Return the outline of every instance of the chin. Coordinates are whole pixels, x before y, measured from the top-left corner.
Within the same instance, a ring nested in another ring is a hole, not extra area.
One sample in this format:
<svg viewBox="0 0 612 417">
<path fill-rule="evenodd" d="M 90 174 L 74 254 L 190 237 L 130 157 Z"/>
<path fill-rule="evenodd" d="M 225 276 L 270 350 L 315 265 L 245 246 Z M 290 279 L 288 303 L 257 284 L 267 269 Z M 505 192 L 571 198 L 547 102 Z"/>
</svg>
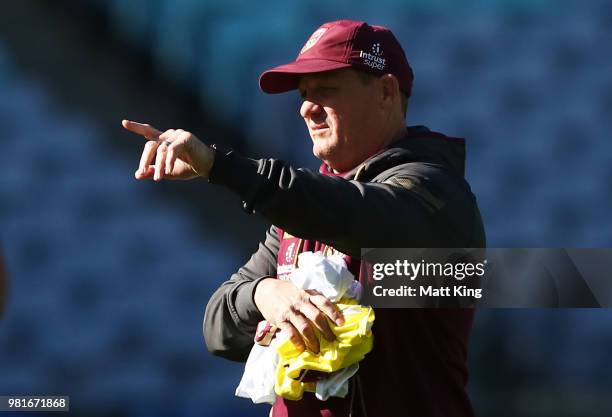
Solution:
<svg viewBox="0 0 612 417">
<path fill-rule="evenodd" d="M 331 151 L 326 141 L 322 139 L 314 139 L 313 142 L 312 152 L 317 158 L 322 160 L 326 159 L 330 156 L 331 152 L 329 151 Z"/>
<path fill-rule="evenodd" d="M 312 152 L 314 156 L 318 159 L 323 161 L 324 160 L 326 159 L 326 154 L 320 150 L 319 149 L 318 150 L 316 145 L 314 145 L 313 148 Z"/>
<path fill-rule="evenodd" d="M 320 159 L 324 160 L 329 158 L 334 152 L 335 145 L 333 138 L 323 137 L 318 137 L 314 136 L 316 137 L 312 137 L 313 142 L 313 146 L 312 151 L 315 156 Z"/>
</svg>

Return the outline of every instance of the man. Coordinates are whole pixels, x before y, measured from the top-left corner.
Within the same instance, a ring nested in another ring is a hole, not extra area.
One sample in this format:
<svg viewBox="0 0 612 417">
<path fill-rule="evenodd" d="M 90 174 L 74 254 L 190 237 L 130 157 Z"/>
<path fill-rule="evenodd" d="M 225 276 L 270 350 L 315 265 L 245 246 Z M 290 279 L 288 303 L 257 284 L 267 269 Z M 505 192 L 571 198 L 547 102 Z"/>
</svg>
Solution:
<svg viewBox="0 0 612 417">
<path fill-rule="evenodd" d="M 271 159 L 251 160 L 213 145 L 212 149 L 184 130 L 159 131 L 147 125 L 124 121 L 124 127 L 149 139 L 135 175 L 139 179 L 187 178 L 204 177 L 239 194 L 246 212 L 262 214 L 272 225 L 253 257 L 214 293 L 208 304 L 204 320 L 205 339 L 210 352 L 234 360 L 245 361 L 251 348 L 257 323 L 264 319 L 281 328 L 299 348 L 318 352 L 317 332 L 332 340 L 328 319 L 341 324 L 343 319 L 331 302 L 318 293 L 300 290 L 285 279 L 297 263 L 297 254 L 304 251 L 342 251 L 352 272 L 366 286 L 369 278 L 359 266 L 360 247 L 485 247 L 484 231 L 474 196 L 464 178 L 464 142 L 421 127 L 404 127 L 406 105 L 414 77 L 401 47 L 389 29 L 354 21 L 344 20 L 324 24 L 309 38 L 295 61 L 262 73 L 259 86 L 268 94 L 298 89 L 304 100 L 300 110 L 312 138 L 314 155 L 323 162 L 319 173 L 294 168 L 281 161 Z M 308 392 L 301 401 L 276 400 L 271 416 L 472 416 L 471 405 L 464 389 L 467 382 L 466 349 L 473 316 L 472 310 L 376 309 L 374 348 L 361 363 L 359 373 L 352 378 L 348 397 L 320 401 Z"/>
</svg>

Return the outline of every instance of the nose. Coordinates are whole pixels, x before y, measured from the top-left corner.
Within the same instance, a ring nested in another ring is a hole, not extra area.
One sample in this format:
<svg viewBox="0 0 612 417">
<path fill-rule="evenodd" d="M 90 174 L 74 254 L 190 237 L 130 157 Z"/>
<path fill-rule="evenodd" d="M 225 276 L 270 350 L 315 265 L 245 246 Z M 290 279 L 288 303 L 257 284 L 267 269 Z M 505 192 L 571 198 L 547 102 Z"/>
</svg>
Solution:
<svg viewBox="0 0 612 417">
<path fill-rule="evenodd" d="M 300 114 L 304 119 L 311 118 L 316 115 L 321 113 L 322 111 L 322 107 L 318 104 L 308 100 L 304 100 L 301 106 L 300 110 Z"/>
</svg>

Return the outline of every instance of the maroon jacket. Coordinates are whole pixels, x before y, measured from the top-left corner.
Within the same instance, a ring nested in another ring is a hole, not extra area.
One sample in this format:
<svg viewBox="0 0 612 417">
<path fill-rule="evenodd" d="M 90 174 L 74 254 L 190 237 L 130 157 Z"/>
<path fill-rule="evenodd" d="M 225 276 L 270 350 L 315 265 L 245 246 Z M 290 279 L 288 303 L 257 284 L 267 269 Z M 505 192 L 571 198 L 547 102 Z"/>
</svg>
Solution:
<svg viewBox="0 0 612 417">
<path fill-rule="evenodd" d="M 273 223 L 259 249 L 246 264 L 214 293 L 207 306 L 204 321 L 204 337 L 211 353 L 234 360 L 245 361 L 252 345 L 256 325 L 262 318 L 253 300 L 254 289 L 261 279 L 285 273 L 284 260 L 288 258 L 288 246 L 283 230 L 298 238 L 301 243 L 291 249 L 298 252 L 332 247 L 352 257 L 350 267 L 363 283 L 366 277 L 360 274 L 359 261 L 360 247 L 485 247 L 484 230 L 476 202 L 464 177 L 464 142 L 418 127 L 407 128 L 406 137 L 340 177 L 331 176 L 324 166 L 319 174 L 292 168 L 280 161 L 266 159 L 257 161 L 218 152 L 210 178 L 211 182 L 225 185 L 240 195 L 247 211 L 256 210 Z M 301 401 L 278 400 L 273 409 L 273 417 L 356 416 L 473 416 L 465 389 L 467 382 L 467 344 L 473 318 L 473 310 L 379 309 L 373 329 L 375 340 L 374 348 L 360 364 L 359 373 L 352 379 L 348 397 L 320 401 L 308 392 Z"/>
</svg>

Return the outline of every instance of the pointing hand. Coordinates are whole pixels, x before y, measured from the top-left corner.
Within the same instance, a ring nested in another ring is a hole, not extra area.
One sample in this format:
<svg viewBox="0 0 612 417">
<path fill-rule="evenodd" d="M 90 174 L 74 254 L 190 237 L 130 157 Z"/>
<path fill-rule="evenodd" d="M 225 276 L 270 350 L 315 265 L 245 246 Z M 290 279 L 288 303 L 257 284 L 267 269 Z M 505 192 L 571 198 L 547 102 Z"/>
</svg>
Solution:
<svg viewBox="0 0 612 417">
<path fill-rule="evenodd" d="M 190 132 L 179 129 L 170 129 L 162 132 L 149 125 L 123 119 L 122 124 L 124 128 L 143 137 L 148 140 L 141 156 L 139 167 L 135 174 L 136 179 L 147 179 L 152 178 L 159 182 L 162 178 L 173 179 L 190 179 L 198 177 L 208 178 L 211 169 L 214 161 L 214 151 L 206 145 Z"/>
</svg>

